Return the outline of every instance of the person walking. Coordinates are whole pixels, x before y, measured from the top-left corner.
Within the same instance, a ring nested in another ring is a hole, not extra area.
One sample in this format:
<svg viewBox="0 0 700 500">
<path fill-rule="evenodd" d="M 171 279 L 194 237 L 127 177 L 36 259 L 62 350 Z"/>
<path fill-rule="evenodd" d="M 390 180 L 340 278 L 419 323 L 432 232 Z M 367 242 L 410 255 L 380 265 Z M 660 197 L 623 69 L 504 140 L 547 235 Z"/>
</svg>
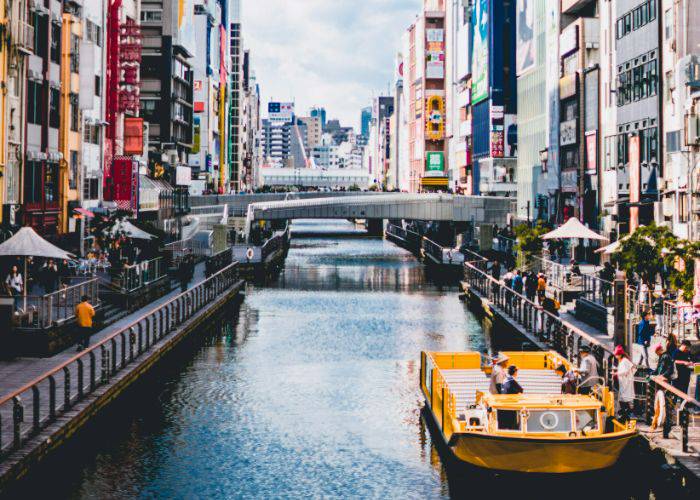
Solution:
<svg viewBox="0 0 700 500">
<path fill-rule="evenodd" d="M 622 345 L 615 346 L 614 355 L 618 362 L 614 373 L 617 377 L 618 385 L 618 394 L 620 409 L 620 421 L 625 422 L 629 419 L 632 412 L 635 397 L 634 382 L 635 366 L 628 358 Z"/>
<path fill-rule="evenodd" d="M 546 288 L 546 279 L 543 273 L 538 273 L 537 290 L 537 294 L 539 303 L 541 306 L 545 298 Z"/>
<path fill-rule="evenodd" d="M 590 347 L 585 345 L 580 348 L 580 355 L 581 359 L 579 367 L 576 371 L 581 380 L 578 390 L 579 394 L 583 394 L 586 395 L 591 394 L 593 387 L 600 382 L 598 366 L 597 362 L 590 352 Z"/>
<path fill-rule="evenodd" d="M 43 270 L 43 278 L 47 294 L 55 291 L 58 289 L 59 277 L 60 277 L 58 267 L 53 259 L 49 259 Z"/>
<path fill-rule="evenodd" d="M 659 294 L 655 296 L 652 306 L 653 313 L 655 317 L 657 331 L 661 330 L 663 325 L 664 317 L 664 304 L 666 300 L 666 290 L 662 289 Z"/>
<path fill-rule="evenodd" d="M 677 374 L 674 361 L 670 354 L 665 350 L 662 344 L 658 344 L 655 348 L 655 352 L 658 357 L 657 366 L 654 372 L 655 375 L 660 376 L 666 379 L 666 381 L 671 382 L 677 378 Z"/>
<path fill-rule="evenodd" d="M 77 346 L 76 351 L 79 352 L 87 348 L 89 345 L 93 327 L 93 319 L 95 315 L 95 311 L 93 307 L 89 302 L 89 297 L 85 295 L 81 297 L 81 302 L 75 307 L 75 311 L 77 328 Z"/>
<path fill-rule="evenodd" d="M 525 292 L 527 299 L 534 303 L 536 297 L 537 291 L 537 278 L 534 272 L 528 272 L 525 282 Z"/>
<path fill-rule="evenodd" d="M 515 269 L 512 280 L 512 289 L 517 293 L 521 295 L 522 295 L 524 283 L 521 275 L 519 270 Z"/>
<path fill-rule="evenodd" d="M 672 381 L 673 386 L 680 391 L 688 395 L 691 375 L 691 367 L 694 365 L 692 361 L 691 342 L 684 339 L 673 357 L 675 364 L 677 374 L 677 378 Z"/>
<path fill-rule="evenodd" d="M 24 289 L 24 283 L 22 275 L 19 271 L 17 266 L 13 265 L 5 280 L 6 288 L 9 294 L 14 297 L 14 306 L 16 310 L 19 309 L 21 297 Z"/>
<path fill-rule="evenodd" d="M 605 262 L 604 267 L 600 270 L 598 275 L 601 281 L 601 290 L 603 305 L 609 305 L 612 301 L 612 283 L 615 278 L 615 270 L 610 262 Z"/>
<path fill-rule="evenodd" d="M 635 342 L 633 346 L 633 351 L 637 351 L 634 355 L 634 359 L 637 359 L 636 364 L 641 366 L 643 361 L 647 368 L 650 369 L 648 348 L 649 348 L 653 332 L 650 322 L 651 312 L 647 310 L 643 313 L 643 317 L 637 326 L 635 338 Z"/>
</svg>

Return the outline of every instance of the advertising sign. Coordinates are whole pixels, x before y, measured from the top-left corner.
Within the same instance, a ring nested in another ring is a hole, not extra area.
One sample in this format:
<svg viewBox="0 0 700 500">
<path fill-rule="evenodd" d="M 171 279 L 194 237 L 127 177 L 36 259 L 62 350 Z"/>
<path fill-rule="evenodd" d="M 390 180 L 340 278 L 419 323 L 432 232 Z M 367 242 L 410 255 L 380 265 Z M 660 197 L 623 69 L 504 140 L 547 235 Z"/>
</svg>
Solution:
<svg viewBox="0 0 700 500">
<path fill-rule="evenodd" d="M 534 67 L 536 63 L 536 44 L 534 36 L 535 17 L 534 12 L 535 1 L 531 0 L 517 0 L 516 8 L 517 20 L 516 60 L 517 62 L 516 74 L 521 75 Z"/>
<path fill-rule="evenodd" d="M 577 136 L 576 132 L 577 128 L 577 119 L 564 121 L 560 125 L 560 145 L 564 146 L 567 145 L 572 145 L 577 143 Z"/>
<path fill-rule="evenodd" d="M 578 171 L 575 169 L 570 169 L 566 170 L 561 170 L 561 183 L 562 191 L 565 192 L 574 193 L 578 192 Z"/>
<path fill-rule="evenodd" d="M 176 166 L 176 185 L 181 186 L 188 186 L 192 184 L 191 168 L 186 166 Z"/>
<path fill-rule="evenodd" d="M 597 132 L 591 132 L 586 134 L 586 173 L 594 176 L 597 172 L 597 157 L 598 151 L 597 136 Z"/>
<path fill-rule="evenodd" d="M 474 25 L 474 36 L 472 70 L 472 104 L 476 104 L 484 100 L 488 97 L 488 58 L 489 54 L 488 47 L 488 36 L 489 32 L 488 13 L 489 0 L 475 0 Z"/>
<path fill-rule="evenodd" d="M 177 15 L 172 17 L 175 24 L 174 28 L 174 44 L 185 48 L 191 55 L 195 54 L 196 47 L 195 40 L 194 17 L 194 5 L 193 0 L 175 0 L 176 10 Z"/>
<path fill-rule="evenodd" d="M 491 158 L 504 158 L 504 134 L 502 126 L 499 126 L 500 130 L 492 130 L 491 135 Z"/>
<path fill-rule="evenodd" d="M 130 158 L 126 157 L 116 157 L 112 163 L 112 175 L 107 187 L 105 194 L 105 201 L 114 201 L 118 209 L 136 211 L 138 207 L 139 179 L 138 170 L 138 163 Z"/>
<path fill-rule="evenodd" d="M 440 176 L 444 175 L 444 152 L 426 152 L 426 176 Z"/>
<path fill-rule="evenodd" d="M 634 135 L 629 138 L 629 143 L 628 147 L 629 153 L 629 200 L 631 205 L 639 203 L 641 194 L 640 140 L 638 135 Z M 630 217 L 629 228 L 630 234 L 634 232 L 639 225 L 639 208 L 636 206 L 630 206 Z"/>
<path fill-rule="evenodd" d="M 125 155 L 143 155 L 144 136 L 143 131 L 143 118 L 126 117 L 124 120 L 124 144 L 123 149 Z"/>
<path fill-rule="evenodd" d="M 268 116 L 270 120 L 275 121 L 291 121 L 294 113 L 294 103 L 270 102 L 268 105 Z"/>
<path fill-rule="evenodd" d="M 545 2 L 546 12 L 546 44 L 547 50 L 545 51 L 546 65 L 547 116 L 549 125 L 547 132 L 548 165 L 550 165 L 546 179 L 546 189 L 551 192 L 558 189 L 559 141 L 560 106 L 559 85 L 560 69 L 559 48 L 560 2 Z"/>
</svg>

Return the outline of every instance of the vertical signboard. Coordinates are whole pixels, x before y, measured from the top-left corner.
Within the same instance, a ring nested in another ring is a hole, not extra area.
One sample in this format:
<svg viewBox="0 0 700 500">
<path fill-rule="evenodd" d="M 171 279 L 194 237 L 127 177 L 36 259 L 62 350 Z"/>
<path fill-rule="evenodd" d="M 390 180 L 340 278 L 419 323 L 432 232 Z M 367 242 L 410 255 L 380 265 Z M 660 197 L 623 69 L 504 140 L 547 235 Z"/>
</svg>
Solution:
<svg viewBox="0 0 700 500">
<path fill-rule="evenodd" d="M 475 0 L 474 25 L 474 37 L 472 67 L 472 105 L 476 104 L 484 100 L 488 97 L 488 60 L 489 56 L 488 43 L 489 26 L 488 15 L 488 6 L 489 0 Z"/>
<path fill-rule="evenodd" d="M 105 194 L 105 200 L 114 202 L 118 209 L 136 211 L 138 204 L 139 183 L 138 168 L 138 163 L 129 158 L 123 157 L 118 157 L 113 160 L 112 169 L 111 185 Z"/>
<path fill-rule="evenodd" d="M 597 157 L 598 153 L 597 132 L 593 131 L 586 134 L 586 173 L 589 175 L 595 175 L 597 172 Z"/>
<path fill-rule="evenodd" d="M 517 16 L 517 25 L 516 58 L 517 64 L 516 73 L 518 76 L 526 72 L 534 67 L 536 63 L 536 43 L 534 35 L 535 19 L 534 11 L 535 9 L 535 1 L 531 0 L 517 0 L 516 12 Z"/>
<path fill-rule="evenodd" d="M 124 143 L 123 150 L 125 155 L 143 155 L 144 149 L 143 118 L 133 117 L 125 117 L 124 122 Z"/>
<path fill-rule="evenodd" d="M 629 139 L 629 161 L 628 165 L 629 173 L 629 190 L 630 212 L 630 234 L 634 232 L 639 225 L 639 210 L 638 206 L 633 206 L 639 203 L 640 199 L 641 187 L 640 142 L 638 135 L 632 135 Z"/>
<path fill-rule="evenodd" d="M 445 76 L 445 55 L 444 30 L 440 29 L 426 29 L 426 79 L 443 79 Z"/>
<path fill-rule="evenodd" d="M 551 193 L 559 188 L 559 130 L 560 119 L 559 108 L 560 104 L 559 91 L 560 68 L 559 53 L 559 2 L 553 1 L 546 1 L 546 72 L 547 110 L 549 127 L 547 140 L 548 158 L 547 188 Z"/>
</svg>

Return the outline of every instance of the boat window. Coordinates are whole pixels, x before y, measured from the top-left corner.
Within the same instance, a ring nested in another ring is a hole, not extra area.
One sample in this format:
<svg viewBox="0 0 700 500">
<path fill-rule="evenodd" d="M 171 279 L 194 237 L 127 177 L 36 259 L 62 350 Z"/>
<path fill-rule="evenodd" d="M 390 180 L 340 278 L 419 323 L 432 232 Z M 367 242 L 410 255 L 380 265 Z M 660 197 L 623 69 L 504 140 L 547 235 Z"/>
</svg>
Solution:
<svg viewBox="0 0 700 500">
<path fill-rule="evenodd" d="M 569 410 L 530 410 L 527 420 L 527 432 L 546 433 L 571 432 L 571 414 Z"/>
<path fill-rule="evenodd" d="M 497 412 L 498 430 L 514 430 L 518 431 L 521 430 L 521 421 L 519 411 L 515 410 L 506 410 L 498 409 Z"/>
<path fill-rule="evenodd" d="M 597 430 L 598 426 L 597 415 L 597 409 L 585 409 L 583 410 L 575 410 L 575 418 L 576 426 L 577 430 Z"/>
</svg>

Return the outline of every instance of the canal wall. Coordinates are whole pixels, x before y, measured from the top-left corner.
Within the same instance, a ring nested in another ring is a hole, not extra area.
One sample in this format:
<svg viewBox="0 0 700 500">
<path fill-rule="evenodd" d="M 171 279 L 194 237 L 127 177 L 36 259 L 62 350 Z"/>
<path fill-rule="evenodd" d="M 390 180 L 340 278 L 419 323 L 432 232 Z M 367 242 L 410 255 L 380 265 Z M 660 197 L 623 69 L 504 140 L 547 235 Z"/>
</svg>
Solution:
<svg viewBox="0 0 700 500">
<path fill-rule="evenodd" d="M 22 432 L 22 419 L 13 418 L 12 433 L 14 437 L 14 444 L 9 452 L 6 451 L 0 464 L 0 492 L 4 491 L 11 483 L 19 479 L 68 441 L 91 419 L 117 399 L 129 387 L 155 367 L 180 343 L 224 308 L 241 299 L 244 281 L 240 280 L 234 264 L 171 301 L 149 315 L 144 322 L 137 322 L 125 332 L 94 348 L 101 348 L 100 379 L 96 380 L 96 356 L 90 355 L 89 386 L 81 382 L 71 391 L 70 376 L 71 368 L 65 369 L 48 376 L 54 379 L 50 384 L 54 390 L 45 402 L 39 401 L 39 410 L 31 409 L 35 416 L 32 428 L 25 439 Z M 64 373 L 63 388 L 67 398 L 62 411 L 57 412 L 56 404 L 57 373 Z M 13 411 L 17 411 L 17 400 L 22 401 L 19 395 L 31 390 L 25 387 L 12 396 L 5 397 L 1 403 L 9 401 L 14 404 Z M 50 417 L 45 420 L 41 419 L 41 409 L 48 405 Z M 83 365 L 79 364 L 77 380 L 83 380 Z M 2 425 L 0 429 L 7 436 L 8 425 Z M 111 345 L 111 350 L 105 352 L 104 345 Z M 42 381 L 38 380 L 32 384 L 37 385 Z M 3 418 L 3 423 L 7 424 L 7 418 Z"/>
</svg>

